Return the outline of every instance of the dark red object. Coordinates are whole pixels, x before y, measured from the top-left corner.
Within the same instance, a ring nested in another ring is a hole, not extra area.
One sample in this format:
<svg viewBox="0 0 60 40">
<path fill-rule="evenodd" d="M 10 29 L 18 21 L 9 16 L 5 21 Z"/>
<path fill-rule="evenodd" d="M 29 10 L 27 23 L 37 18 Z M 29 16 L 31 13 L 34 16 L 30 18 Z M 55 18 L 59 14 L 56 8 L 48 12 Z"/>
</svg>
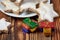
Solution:
<svg viewBox="0 0 60 40">
<path fill-rule="evenodd" d="M 29 26 L 24 23 L 22 23 L 22 27 L 23 27 L 28 30 L 30 29 Z"/>
<path fill-rule="evenodd" d="M 49 28 L 54 28 L 55 26 L 55 22 L 54 22 L 42 21 L 44 22 L 39 22 L 40 29 L 41 28 L 46 28 L 44 27 Z"/>
</svg>

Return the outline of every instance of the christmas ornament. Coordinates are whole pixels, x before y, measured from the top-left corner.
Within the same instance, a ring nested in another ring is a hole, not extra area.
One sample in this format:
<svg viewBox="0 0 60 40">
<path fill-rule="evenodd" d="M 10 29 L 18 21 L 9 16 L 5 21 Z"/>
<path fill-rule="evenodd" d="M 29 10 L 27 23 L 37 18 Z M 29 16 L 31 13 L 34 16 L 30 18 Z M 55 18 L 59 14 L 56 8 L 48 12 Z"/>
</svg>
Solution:
<svg viewBox="0 0 60 40">
<path fill-rule="evenodd" d="M 29 18 L 25 18 L 23 21 L 23 25 L 22 25 L 25 29 L 31 31 L 29 32 L 33 32 L 37 29 L 38 25 L 37 23 L 33 21 Z"/>
</svg>

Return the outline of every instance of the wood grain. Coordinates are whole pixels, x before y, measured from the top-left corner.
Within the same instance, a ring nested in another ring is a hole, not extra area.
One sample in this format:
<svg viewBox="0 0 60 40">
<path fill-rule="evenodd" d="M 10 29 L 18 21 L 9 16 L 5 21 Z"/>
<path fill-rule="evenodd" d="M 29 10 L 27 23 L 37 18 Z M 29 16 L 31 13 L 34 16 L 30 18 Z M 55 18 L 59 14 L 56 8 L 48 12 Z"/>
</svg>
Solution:
<svg viewBox="0 0 60 40">
<path fill-rule="evenodd" d="M 39 33 L 35 32 L 37 33 L 24 34 L 22 31 L 22 27 L 21 26 L 22 22 L 22 18 L 16 18 L 10 17 L 4 14 L 0 11 L 0 20 L 2 18 L 6 18 L 7 20 L 7 21 L 11 22 L 11 25 L 9 29 L 9 34 L 0 34 L 0 40 L 56 40 L 60 40 L 60 17 L 57 18 L 55 18 L 55 22 L 56 24 L 55 29 L 56 29 L 54 33 L 53 32 L 53 36 L 48 38 L 43 35 L 45 34 L 41 33 L 37 32 Z M 60 0 L 51 0 L 51 3 L 55 4 L 54 5 L 54 9 L 59 15 L 60 16 Z M 11 29 L 10 30 L 10 28 L 11 28 Z M 51 39 L 51 38 L 52 38 L 53 39 Z"/>
<path fill-rule="evenodd" d="M 53 37 L 52 35 L 52 40 L 60 40 L 60 31 L 59 33 L 60 29 L 60 17 L 56 18 L 55 20 L 56 24 L 55 28 L 56 26 L 56 31 L 55 32 Z M 59 15 L 60 16 L 60 0 L 51 0 L 51 4 L 52 2 L 54 4 L 54 8 L 55 10 Z"/>
<path fill-rule="evenodd" d="M 54 5 L 54 9 L 60 16 L 60 0 L 51 0 L 51 3 L 55 4 Z"/>
<path fill-rule="evenodd" d="M 4 14 L 0 11 L 0 19 L 3 18 L 4 18 L 8 21 L 11 22 L 11 17 L 8 16 Z M 8 38 L 10 38 L 9 34 L 0 34 L 1 36 L 0 40 L 8 40 Z"/>
</svg>

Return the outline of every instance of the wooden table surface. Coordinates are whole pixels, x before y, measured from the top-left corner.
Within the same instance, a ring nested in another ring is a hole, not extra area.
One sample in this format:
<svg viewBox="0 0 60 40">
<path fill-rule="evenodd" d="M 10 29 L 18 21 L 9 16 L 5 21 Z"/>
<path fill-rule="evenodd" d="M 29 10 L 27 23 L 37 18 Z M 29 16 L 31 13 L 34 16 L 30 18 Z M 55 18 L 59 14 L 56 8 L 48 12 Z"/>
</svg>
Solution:
<svg viewBox="0 0 60 40">
<path fill-rule="evenodd" d="M 35 32 L 37 33 L 24 34 L 22 31 L 21 26 L 20 26 L 22 22 L 22 18 L 15 18 L 8 16 L 4 14 L 0 11 L 0 20 L 2 18 L 6 18 L 7 20 L 7 21 L 11 22 L 11 26 L 10 26 L 12 29 L 9 28 L 9 34 L 0 34 L 0 40 L 60 40 L 60 17 L 54 19 L 56 24 L 55 28 L 56 28 L 55 32 L 54 32 L 52 37 L 48 37 L 48 38 L 43 35 L 42 33 L 39 33 Z M 59 16 L 60 14 L 60 0 L 51 0 L 51 3 L 54 3 L 54 8 L 57 13 L 58 11 Z"/>
</svg>

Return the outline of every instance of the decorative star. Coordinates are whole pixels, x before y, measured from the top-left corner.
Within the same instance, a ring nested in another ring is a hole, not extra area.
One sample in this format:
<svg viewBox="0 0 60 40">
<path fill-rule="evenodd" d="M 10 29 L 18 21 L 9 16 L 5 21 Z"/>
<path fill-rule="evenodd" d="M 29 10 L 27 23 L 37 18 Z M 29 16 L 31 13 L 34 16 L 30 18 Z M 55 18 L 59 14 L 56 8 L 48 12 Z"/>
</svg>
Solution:
<svg viewBox="0 0 60 40">
<path fill-rule="evenodd" d="M 38 17 L 39 15 L 38 22 L 40 22 L 42 20 L 47 20 L 51 22 L 53 22 L 53 18 L 59 16 L 54 10 L 53 8 L 53 4 L 40 2 L 40 6 L 37 10 L 39 13 Z"/>
<path fill-rule="evenodd" d="M 1 19 L 0 20 L 0 30 L 7 30 L 7 28 L 11 23 L 6 21 L 6 20 L 7 19 L 3 18 Z"/>
<path fill-rule="evenodd" d="M 27 2 L 23 4 L 20 6 L 20 11 L 26 10 L 30 8 L 32 9 L 36 9 L 35 8 L 36 3 L 32 2 Z"/>
</svg>

